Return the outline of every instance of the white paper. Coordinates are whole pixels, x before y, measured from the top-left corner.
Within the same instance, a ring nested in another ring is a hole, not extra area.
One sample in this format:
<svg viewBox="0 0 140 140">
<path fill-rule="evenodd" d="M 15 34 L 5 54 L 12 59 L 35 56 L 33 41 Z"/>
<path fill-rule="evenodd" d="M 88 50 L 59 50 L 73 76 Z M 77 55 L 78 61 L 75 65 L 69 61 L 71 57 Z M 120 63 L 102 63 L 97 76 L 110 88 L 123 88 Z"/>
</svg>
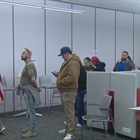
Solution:
<svg viewBox="0 0 140 140">
<path fill-rule="evenodd" d="M 140 111 L 140 107 L 131 107 L 133 108 L 128 108 L 132 110 Z"/>
</svg>

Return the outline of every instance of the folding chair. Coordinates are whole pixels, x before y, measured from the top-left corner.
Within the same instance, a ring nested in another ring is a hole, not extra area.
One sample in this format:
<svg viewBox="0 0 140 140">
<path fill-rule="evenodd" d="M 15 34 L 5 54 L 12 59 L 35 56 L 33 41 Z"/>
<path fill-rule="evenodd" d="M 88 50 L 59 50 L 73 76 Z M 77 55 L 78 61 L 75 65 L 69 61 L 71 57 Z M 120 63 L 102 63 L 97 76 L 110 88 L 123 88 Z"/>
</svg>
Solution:
<svg viewBox="0 0 140 140">
<path fill-rule="evenodd" d="M 104 132 L 105 130 L 105 135 L 107 138 L 107 131 L 105 127 L 105 122 L 111 122 L 112 124 L 113 125 L 115 138 L 117 138 L 114 125 L 112 114 L 111 109 L 109 108 L 112 98 L 113 97 L 105 94 L 104 93 L 103 98 L 100 104 L 99 105 L 97 104 L 92 103 L 87 105 L 98 106 L 100 111 L 101 111 L 101 115 L 85 115 L 81 118 L 83 118 L 83 120 L 91 122 L 90 128 L 90 132 L 89 139 L 91 139 L 91 133 L 92 127 L 94 122 L 103 122 Z M 82 140 L 83 132 L 83 124 L 82 126 L 81 134 L 81 138 Z"/>
</svg>

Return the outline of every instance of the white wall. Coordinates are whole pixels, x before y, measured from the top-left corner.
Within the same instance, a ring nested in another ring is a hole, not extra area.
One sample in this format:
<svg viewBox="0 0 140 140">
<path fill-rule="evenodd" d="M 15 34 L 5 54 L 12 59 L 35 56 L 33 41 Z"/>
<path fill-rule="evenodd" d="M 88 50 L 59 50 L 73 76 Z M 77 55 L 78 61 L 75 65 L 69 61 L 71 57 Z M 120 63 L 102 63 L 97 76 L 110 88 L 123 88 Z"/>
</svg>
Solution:
<svg viewBox="0 0 140 140">
<path fill-rule="evenodd" d="M 115 28 L 115 11 L 110 10 L 100 9 L 97 8 L 96 11 L 96 48 L 98 52 L 98 56 L 100 59 L 100 61 L 102 61 L 106 63 L 106 71 L 110 71 L 114 67 L 115 59 Z"/>
<path fill-rule="evenodd" d="M 121 57 L 121 52 L 124 51 L 128 51 L 131 58 L 133 59 L 133 14 L 121 12 L 116 12 L 116 60 L 120 59 Z"/>
<path fill-rule="evenodd" d="M 92 50 L 96 49 L 95 48 L 95 8 L 87 7 L 83 6 L 82 9 L 85 10 L 85 13 L 81 14 L 73 14 L 72 21 L 72 34 L 73 52 L 80 56 L 81 60 L 82 62 L 84 58 L 88 56 L 89 57 L 91 58 L 92 54 Z M 74 9 L 79 9 L 82 7 L 78 6 L 73 6 Z"/>
<path fill-rule="evenodd" d="M 38 75 L 43 75 L 45 72 L 45 58 L 44 54 L 45 56 L 44 49 L 45 51 L 44 40 L 44 15 L 43 17 L 44 11 L 40 9 L 28 8 L 24 7 L 20 7 L 16 6 L 14 9 L 14 27 L 15 35 L 14 33 L 15 41 L 15 47 L 14 45 L 15 53 L 15 75 L 18 75 L 18 68 L 19 62 L 21 55 L 22 50 L 25 48 L 32 50 L 32 59 L 37 59 L 37 65 Z M 37 1 L 39 2 L 35 1 L 39 4 L 44 4 L 44 2 L 43 0 L 39 0 Z M 42 102 L 44 102 L 44 95 L 42 92 L 41 95 Z M 16 104 L 18 104 L 18 100 L 19 98 L 17 95 L 16 97 Z M 21 108 L 17 108 L 15 109 L 19 109 Z M 18 84 L 17 81 L 16 83 Z"/>
<path fill-rule="evenodd" d="M 140 48 L 140 15 L 136 15 L 138 14 L 134 15 L 134 61 L 137 66 L 140 66 L 140 60 L 139 62 L 140 58 L 140 54 L 139 56 Z"/>
<path fill-rule="evenodd" d="M 12 37 L 13 39 L 12 30 L 12 7 L 8 5 L 6 5 L 0 4 L 0 54 L 0 71 L 2 76 L 5 75 L 8 79 L 7 84 L 10 86 L 14 85 L 13 84 L 13 42 Z M 13 109 L 13 96 L 12 92 L 7 92 L 7 98 L 6 107 L 6 111 L 9 111 Z M 0 112 L 4 111 L 3 110 L 3 106 L 0 106 Z"/>
<path fill-rule="evenodd" d="M 140 15 L 134 15 L 134 22 L 133 19 L 133 14 L 131 13 L 120 12 L 116 11 L 116 17 L 115 15 L 115 11 L 92 7 L 82 6 L 82 8 L 86 12 L 82 14 L 74 14 L 52 11 L 47 10 L 45 13 L 42 9 L 36 9 L 14 6 L 13 16 L 12 13 L 12 6 L 1 4 L 0 7 L 0 16 L 1 20 L 0 25 L 0 41 L 1 55 L 0 72 L 6 77 L 9 87 L 20 82 L 16 79 L 13 84 L 13 76 L 18 75 L 19 65 L 22 61 L 20 59 L 21 52 L 25 47 L 31 49 L 33 53 L 33 58 L 37 58 L 37 63 L 38 75 L 51 75 L 51 71 L 58 71 L 62 62 L 63 62 L 62 58 L 57 56 L 59 53 L 61 47 L 66 45 L 72 47 L 73 52 L 80 56 L 81 60 L 87 56 L 92 57 L 92 50 L 97 49 L 99 58 L 106 63 L 106 70 L 111 72 L 116 62 L 121 56 L 121 52 L 124 50 L 128 51 L 131 57 L 134 57 L 134 61 L 136 65 L 140 65 L 139 58 L 139 48 L 140 40 L 139 42 L 140 30 L 139 26 L 140 24 Z M 46 4 L 52 6 L 69 8 L 73 7 L 75 9 L 81 9 L 81 6 L 73 5 L 62 3 L 48 1 L 46 0 Z M 13 111 L 12 102 L 12 95 L 10 91 L 7 100 L 6 111 Z M 44 0 L 34 0 L 26 2 L 30 3 L 39 4 L 44 4 Z M 42 101 L 44 101 L 44 90 L 41 94 Z M 16 96 L 16 104 L 20 103 L 19 102 L 19 98 L 20 97 Z M 52 75 L 52 81 L 55 82 L 55 79 Z M 133 34 L 133 28 L 134 30 L 134 37 Z M 20 2 L 25 2 L 24 0 Z"/>
<path fill-rule="evenodd" d="M 68 13 L 53 11 L 48 11 L 50 10 L 46 11 L 46 74 L 48 75 L 52 75 L 51 71 L 59 71 L 59 69 L 63 61 L 62 57 L 58 57 L 58 54 L 60 54 L 60 51 L 61 47 L 66 46 L 72 47 L 71 46 L 71 15 L 72 14 Z M 52 2 L 48 1 L 46 4 L 50 6 L 63 7 L 67 8 L 71 8 L 71 5 L 67 4 L 60 3 L 56 2 Z M 52 81 L 55 82 L 56 78 L 55 79 L 53 75 L 52 77 Z"/>
</svg>

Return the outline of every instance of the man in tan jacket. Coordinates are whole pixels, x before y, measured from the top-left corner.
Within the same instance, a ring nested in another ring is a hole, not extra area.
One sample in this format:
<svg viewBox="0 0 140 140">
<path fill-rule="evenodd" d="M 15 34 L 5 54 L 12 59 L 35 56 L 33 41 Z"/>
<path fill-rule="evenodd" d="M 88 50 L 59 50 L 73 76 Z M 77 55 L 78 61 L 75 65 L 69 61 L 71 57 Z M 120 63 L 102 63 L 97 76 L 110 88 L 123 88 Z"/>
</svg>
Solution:
<svg viewBox="0 0 140 140">
<path fill-rule="evenodd" d="M 78 80 L 80 71 L 80 67 L 79 64 L 80 60 L 78 56 L 74 54 L 72 54 L 72 52 L 69 47 L 62 47 L 60 51 L 60 55 L 57 56 L 62 56 L 62 57 L 64 60 L 64 62 L 61 67 L 59 72 L 53 72 L 53 74 L 56 78 L 57 76 L 57 87 L 60 92 L 62 103 L 62 104 L 64 108 L 64 112 L 66 117 L 66 121 L 67 125 L 66 124 L 66 129 L 62 130 L 59 131 L 60 134 L 67 134 L 66 137 L 62 140 L 70 140 L 75 139 L 75 102 L 78 86 Z"/>
</svg>

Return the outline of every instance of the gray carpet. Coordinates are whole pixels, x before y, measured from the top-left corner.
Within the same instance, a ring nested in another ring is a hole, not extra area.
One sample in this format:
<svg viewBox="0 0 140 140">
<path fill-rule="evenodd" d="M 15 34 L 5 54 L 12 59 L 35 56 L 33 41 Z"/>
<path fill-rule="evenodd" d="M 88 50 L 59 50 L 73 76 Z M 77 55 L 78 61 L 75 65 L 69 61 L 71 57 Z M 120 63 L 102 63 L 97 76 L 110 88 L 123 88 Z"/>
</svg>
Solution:
<svg viewBox="0 0 140 140">
<path fill-rule="evenodd" d="M 37 113 L 38 112 L 43 114 L 43 117 L 37 117 L 37 130 L 38 136 L 33 138 L 29 138 L 32 140 L 64 140 L 62 139 L 66 136 L 58 134 L 58 131 L 65 128 L 64 122 L 65 118 L 61 106 L 56 106 L 58 107 L 54 107 L 49 110 L 46 108 L 37 109 Z M 25 118 L 25 116 L 15 117 L 11 116 L 14 114 L 4 114 L 6 115 L 1 115 L 1 118 L 6 128 L 6 129 L 3 134 L 0 134 L 0 140 L 22 140 L 21 133 L 22 129 L 28 126 L 28 119 Z M 91 131 L 93 132 L 92 133 L 91 140 L 95 139 L 96 137 L 96 140 L 105 140 L 103 139 L 115 140 L 113 133 L 114 132 L 109 132 L 109 135 L 111 135 L 107 138 L 104 137 L 104 131 L 95 129 Z M 89 140 L 89 128 L 88 130 L 85 126 L 84 129 L 83 136 L 83 140 Z M 80 128 L 76 128 L 76 139 L 74 140 L 80 140 Z M 125 137 L 120 135 L 119 134 L 117 140 L 132 140 L 132 138 Z"/>
</svg>

